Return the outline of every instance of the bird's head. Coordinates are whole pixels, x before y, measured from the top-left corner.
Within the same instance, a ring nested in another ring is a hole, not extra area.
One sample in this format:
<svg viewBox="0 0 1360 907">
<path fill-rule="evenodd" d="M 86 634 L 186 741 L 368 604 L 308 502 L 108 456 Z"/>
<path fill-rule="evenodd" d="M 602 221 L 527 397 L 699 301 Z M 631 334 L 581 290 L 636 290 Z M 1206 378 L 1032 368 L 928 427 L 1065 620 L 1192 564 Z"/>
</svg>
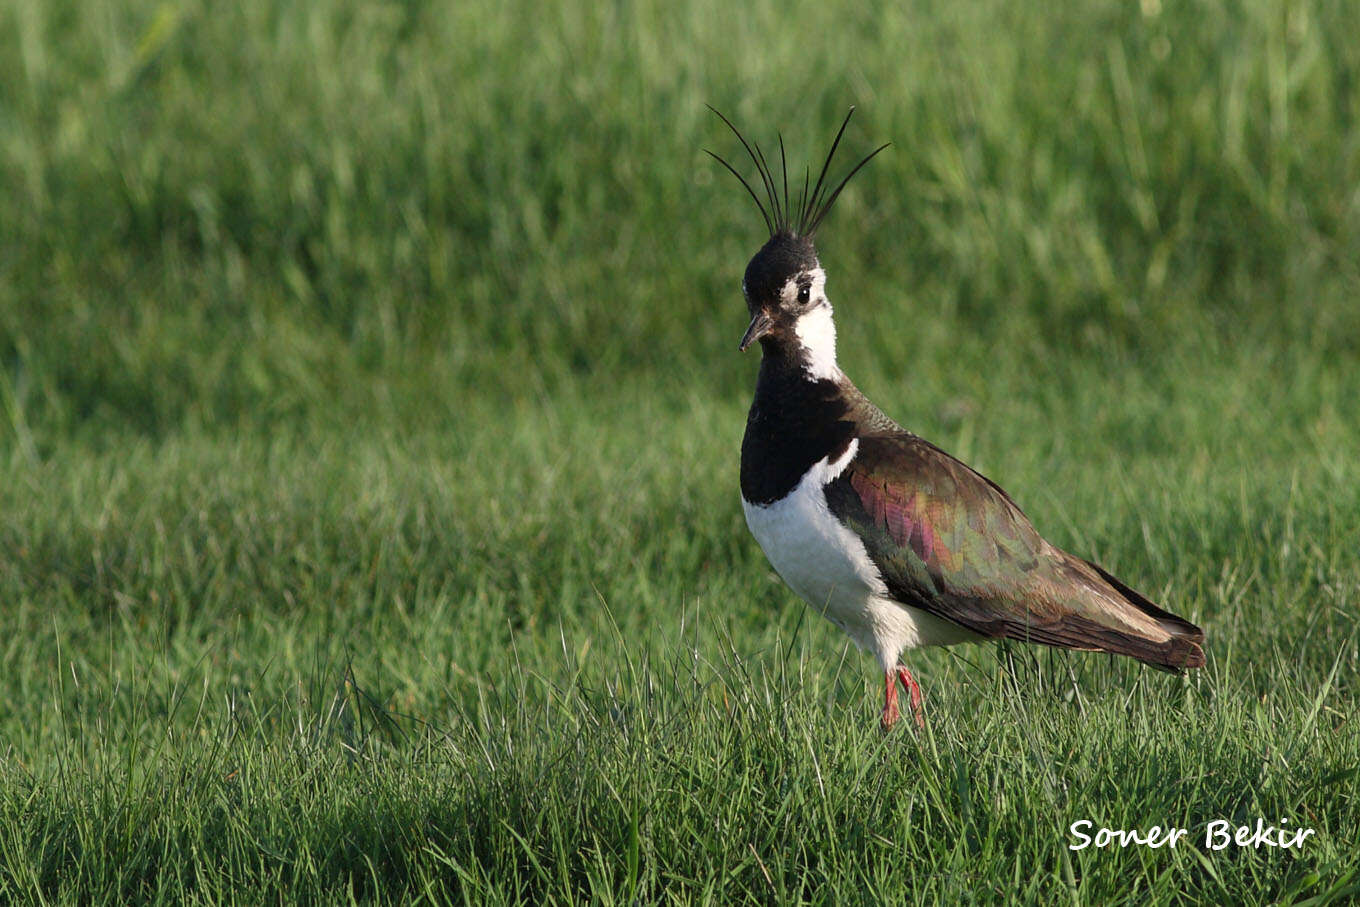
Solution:
<svg viewBox="0 0 1360 907">
<path fill-rule="evenodd" d="M 779 232 L 772 236 L 748 263 L 742 285 L 751 321 L 739 345 L 742 352 L 759 339 L 767 345 L 788 345 L 790 349 L 800 344 L 800 335 L 806 335 L 814 322 L 822 324 L 822 334 L 829 330 L 834 345 L 834 329 L 831 325 L 831 307 L 825 292 L 826 275 L 819 263 L 813 241 L 808 237 L 788 232 Z"/>
<path fill-rule="evenodd" d="M 751 320 L 739 346 L 743 352 L 759 339 L 765 351 L 792 354 L 803 360 L 813 373 L 835 373 L 835 332 L 830 303 L 825 292 L 826 275 L 819 262 L 813 239 L 816 230 L 850 179 L 888 144 L 881 145 L 860 161 L 834 188 L 825 178 L 853 111 L 853 106 L 838 131 L 815 185 L 809 193 L 809 174 L 807 170 L 796 207 L 789 204 L 787 167 L 782 135 L 779 140 L 781 175 L 779 184 L 758 145 L 751 145 L 725 116 L 714 110 L 741 142 L 757 169 L 764 190 L 765 203 L 731 164 L 712 152 L 708 152 L 737 178 L 758 206 L 769 232 L 769 239 L 747 264 L 742 287 Z"/>
</svg>

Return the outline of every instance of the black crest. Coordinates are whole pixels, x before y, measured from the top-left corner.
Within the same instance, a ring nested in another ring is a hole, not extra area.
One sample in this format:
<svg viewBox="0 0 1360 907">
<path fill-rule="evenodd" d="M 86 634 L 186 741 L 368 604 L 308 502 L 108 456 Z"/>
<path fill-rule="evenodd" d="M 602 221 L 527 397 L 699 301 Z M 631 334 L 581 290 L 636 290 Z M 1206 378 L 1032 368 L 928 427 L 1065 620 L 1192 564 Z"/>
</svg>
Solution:
<svg viewBox="0 0 1360 907">
<path fill-rule="evenodd" d="M 805 167 L 805 178 L 796 209 L 791 208 L 789 200 L 787 163 L 782 135 L 778 138 L 781 170 L 779 183 L 758 144 L 749 143 L 726 116 L 709 105 L 710 110 L 722 120 L 739 140 L 756 166 L 765 194 L 764 204 L 750 184 L 732 165 L 712 151 L 704 150 L 736 177 L 757 204 L 771 236 L 788 235 L 811 237 L 851 178 L 890 143 L 883 144 L 867 155 L 832 189 L 825 178 L 855 108 L 851 107 L 832 144 L 815 185 L 809 195 L 809 170 Z"/>
</svg>

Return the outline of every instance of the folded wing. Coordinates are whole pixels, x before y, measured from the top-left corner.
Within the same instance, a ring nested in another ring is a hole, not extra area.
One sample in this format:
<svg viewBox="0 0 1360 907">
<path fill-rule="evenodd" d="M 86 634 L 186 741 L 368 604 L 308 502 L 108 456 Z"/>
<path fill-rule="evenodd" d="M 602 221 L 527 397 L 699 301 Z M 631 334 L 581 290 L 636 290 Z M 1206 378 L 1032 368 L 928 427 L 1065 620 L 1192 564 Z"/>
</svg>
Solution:
<svg viewBox="0 0 1360 907">
<path fill-rule="evenodd" d="M 1161 609 L 1099 567 L 1047 544 L 1002 488 L 921 438 L 899 430 L 860 438 L 856 455 L 842 474 L 825 489 L 828 503 L 835 516 L 860 535 L 895 599 L 957 623 L 979 634 L 1084 650 L 1109 651 L 1172 670 L 1203 665 L 1201 630 Z"/>
</svg>

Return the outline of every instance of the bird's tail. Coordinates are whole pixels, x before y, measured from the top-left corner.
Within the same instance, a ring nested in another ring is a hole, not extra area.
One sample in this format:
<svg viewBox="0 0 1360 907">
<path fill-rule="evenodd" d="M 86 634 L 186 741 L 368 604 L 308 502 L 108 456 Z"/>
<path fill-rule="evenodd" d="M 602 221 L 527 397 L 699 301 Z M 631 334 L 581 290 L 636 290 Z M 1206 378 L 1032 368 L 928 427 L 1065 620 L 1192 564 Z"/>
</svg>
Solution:
<svg viewBox="0 0 1360 907">
<path fill-rule="evenodd" d="M 1128 655 L 1154 667 L 1175 672 L 1186 669 L 1202 667 L 1205 663 L 1203 648 L 1205 638 L 1202 629 L 1192 623 L 1164 610 L 1096 564 L 1084 562 L 1128 602 L 1153 620 L 1170 637 L 1164 640 L 1156 640 L 1125 633 L 1110 633 L 1119 638 L 1110 640 L 1109 650 Z"/>
</svg>

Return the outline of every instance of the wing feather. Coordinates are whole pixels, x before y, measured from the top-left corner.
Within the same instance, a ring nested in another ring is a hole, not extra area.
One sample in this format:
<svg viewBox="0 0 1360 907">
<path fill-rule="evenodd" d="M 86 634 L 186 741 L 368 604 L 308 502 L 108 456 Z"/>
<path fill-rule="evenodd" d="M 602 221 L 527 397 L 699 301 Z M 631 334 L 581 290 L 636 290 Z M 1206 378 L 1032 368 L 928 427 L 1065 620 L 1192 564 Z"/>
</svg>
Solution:
<svg viewBox="0 0 1360 907">
<path fill-rule="evenodd" d="M 1010 497 L 996 484 L 924 440 L 899 429 L 860 437 L 856 456 L 841 475 L 826 487 L 827 503 L 839 519 L 860 535 L 894 598 L 987 636 L 1014 638 L 1063 647 L 1117 652 L 1165 667 L 1191 667 L 1203 663 L 1200 629 L 1163 611 L 1097 567 L 1048 545 Z"/>
</svg>

